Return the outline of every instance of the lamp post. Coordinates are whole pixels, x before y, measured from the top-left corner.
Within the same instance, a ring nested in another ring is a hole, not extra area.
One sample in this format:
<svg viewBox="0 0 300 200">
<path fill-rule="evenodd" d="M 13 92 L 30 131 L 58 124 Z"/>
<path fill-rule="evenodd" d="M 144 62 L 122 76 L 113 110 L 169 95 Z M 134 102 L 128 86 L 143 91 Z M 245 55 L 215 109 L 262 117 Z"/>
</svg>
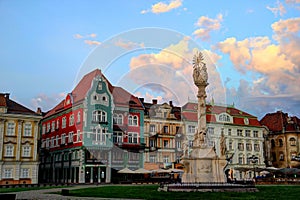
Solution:
<svg viewBox="0 0 300 200">
<path fill-rule="evenodd" d="M 255 165 L 258 161 L 258 157 L 254 155 L 252 155 L 252 156 L 248 158 L 253 164 L 254 177 L 255 183 L 256 181 L 256 172 Z"/>
</svg>

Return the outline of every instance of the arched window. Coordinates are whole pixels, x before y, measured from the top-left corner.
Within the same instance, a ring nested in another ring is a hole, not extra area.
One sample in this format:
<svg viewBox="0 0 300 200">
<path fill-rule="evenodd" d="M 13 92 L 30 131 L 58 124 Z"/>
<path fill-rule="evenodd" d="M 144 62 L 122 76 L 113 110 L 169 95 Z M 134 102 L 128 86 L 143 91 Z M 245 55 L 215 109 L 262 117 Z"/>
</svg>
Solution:
<svg viewBox="0 0 300 200">
<path fill-rule="evenodd" d="M 292 137 L 292 138 L 289 139 L 291 147 L 292 146 L 296 146 L 296 139 Z"/>
<path fill-rule="evenodd" d="M 123 124 L 123 118 L 122 114 L 114 114 L 113 119 L 113 123 L 115 124 L 119 124 L 119 125 Z"/>
<path fill-rule="evenodd" d="M 243 154 L 239 154 L 238 161 L 239 164 L 243 164 Z"/>
<path fill-rule="evenodd" d="M 220 114 L 219 117 L 219 121 L 228 122 L 230 122 L 230 117 L 226 114 Z"/>
<path fill-rule="evenodd" d="M 106 122 L 107 120 L 107 116 L 106 112 L 105 112 L 101 110 L 95 110 L 94 112 L 93 110 L 92 118 L 93 122 Z"/>
<path fill-rule="evenodd" d="M 281 139 L 279 139 L 279 146 L 282 147 L 283 147 L 283 140 Z"/>
<path fill-rule="evenodd" d="M 128 124 L 131 126 L 137 126 L 138 124 L 138 117 L 137 116 L 129 115 L 128 120 Z"/>
<path fill-rule="evenodd" d="M 271 148 L 275 148 L 275 140 L 273 138 L 271 141 Z"/>
</svg>

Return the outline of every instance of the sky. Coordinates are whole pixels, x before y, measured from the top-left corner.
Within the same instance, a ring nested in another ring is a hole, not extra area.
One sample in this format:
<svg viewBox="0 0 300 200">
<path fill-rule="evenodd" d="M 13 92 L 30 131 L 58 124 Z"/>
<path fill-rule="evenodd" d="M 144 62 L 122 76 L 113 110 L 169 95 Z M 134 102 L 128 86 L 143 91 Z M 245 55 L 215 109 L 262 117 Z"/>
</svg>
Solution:
<svg viewBox="0 0 300 200">
<path fill-rule="evenodd" d="M 203 53 L 208 72 L 207 102 L 225 105 L 232 105 L 261 119 L 267 113 L 281 110 L 293 116 L 300 116 L 300 0 L 262 1 L 226 1 L 178 0 L 156 1 L 144 0 L 120 1 L 46 0 L 42 1 L 0 0 L 0 92 L 10 93 L 12 99 L 33 110 L 40 106 L 43 111 L 48 111 L 63 99 L 76 85 L 83 75 L 98 67 L 113 85 L 122 87 L 136 96 L 145 98 L 148 103 L 155 97 L 161 103 L 171 101 L 176 105 L 181 106 L 187 102 L 196 100 L 197 89 L 192 80 L 193 57 L 198 50 Z"/>
</svg>

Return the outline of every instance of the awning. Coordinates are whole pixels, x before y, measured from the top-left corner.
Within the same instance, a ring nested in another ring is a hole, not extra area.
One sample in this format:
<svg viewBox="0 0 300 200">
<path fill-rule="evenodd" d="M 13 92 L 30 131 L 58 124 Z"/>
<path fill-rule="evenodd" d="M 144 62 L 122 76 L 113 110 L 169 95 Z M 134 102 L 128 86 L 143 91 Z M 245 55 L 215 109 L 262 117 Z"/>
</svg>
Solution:
<svg viewBox="0 0 300 200">
<path fill-rule="evenodd" d="M 148 174 L 152 172 L 143 168 L 140 168 L 134 171 L 133 172 L 133 173 L 140 174 Z"/>
</svg>

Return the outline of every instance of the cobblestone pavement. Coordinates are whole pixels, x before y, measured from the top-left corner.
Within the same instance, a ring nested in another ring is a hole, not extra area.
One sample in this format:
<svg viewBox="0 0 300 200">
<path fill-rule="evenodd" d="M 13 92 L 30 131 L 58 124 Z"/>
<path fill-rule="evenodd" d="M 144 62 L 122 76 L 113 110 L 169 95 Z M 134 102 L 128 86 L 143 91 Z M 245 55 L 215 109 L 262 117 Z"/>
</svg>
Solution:
<svg viewBox="0 0 300 200">
<path fill-rule="evenodd" d="M 54 188 L 48 189 L 36 190 L 17 192 L 13 192 L 13 194 L 16 194 L 16 199 L 21 200 L 67 200 L 82 200 L 80 199 L 89 200 L 97 199 L 104 200 L 124 200 L 126 199 L 112 198 L 108 198 L 88 197 L 80 197 L 64 196 L 57 194 L 50 194 L 48 193 L 59 192 L 63 189 L 68 189 L 72 190 L 76 189 L 92 187 L 98 187 L 95 185 L 79 185 L 81 186 L 77 186 L 66 188 Z M 102 186 L 97 186 L 100 187 Z"/>
</svg>

